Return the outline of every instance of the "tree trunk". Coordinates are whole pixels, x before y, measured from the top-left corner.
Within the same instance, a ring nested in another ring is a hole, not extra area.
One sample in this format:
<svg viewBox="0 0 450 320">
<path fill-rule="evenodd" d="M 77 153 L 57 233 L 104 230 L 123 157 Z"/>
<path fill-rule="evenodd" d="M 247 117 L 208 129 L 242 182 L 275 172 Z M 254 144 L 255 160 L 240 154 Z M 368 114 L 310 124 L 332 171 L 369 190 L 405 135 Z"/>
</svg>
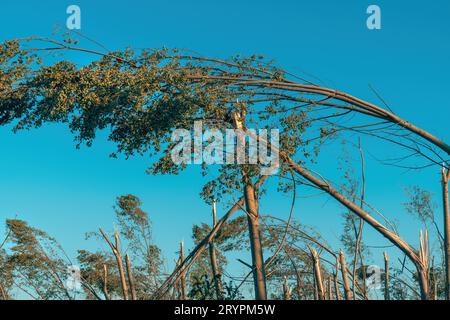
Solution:
<svg viewBox="0 0 450 320">
<path fill-rule="evenodd" d="M 258 210 L 258 201 L 256 191 L 251 182 L 248 182 L 244 189 L 244 195 L 248 220 L 250 244 L 252 257 L 253 277 L 254 282 L 255 298 L 257 300 L 267 300 L 266 286 L 265 271 L 260 230 L 259 220 L 260 218 Z"/>
<path fill-rule="evenodd" d="M 337 301 L 341 300 L 340 290 L 339 288 L 338 277 L 338 273 L 336 272 L 337 273 L 333 273 L 334 286 L 335 290 L 335 297 Z"/>
<path fill-rule="evenodd" d="M 332 283 L 332 275 L 329 275 L 328 279 L 327 277 L 327 286 L 328 296 L 328 300 L 333 300 Z"/>
<path fill-rule="evenodd" d="M 110 300 L 110 296 L 108 290 L 108 277 L 107 266 L 105 265 L 103 265 L 103 292 L 106 300 Z"/>
<path fill-rule="evenodd" d="M 339 278 L 340 260 L 340 256 L 336 257 L 336 262 L 335 267 L 336 269 L 334 275 L 334 283 L 336 300 L 341 300 L 341 295 L 339 287 Z"/>
<path fill-rule="evenodd" d="M 107 242 L 111 249 L 116 259 L 117 264 L 118 266 L 121 284 L 123 296 L 124 300 L 129 300 L 128 289 L 128 288 L 125 276 L 122 258 L 120 253 L 119 244 L 119 235 L 117 231 L 115 233 L 115 245 L 112 244 L 112 243 L 102 229 L 101 228 L 99 229 L 106 242 Z"/>
<path fill-rule="evenodd" d="M 128 254 L 126 254 L 126 262 L 127 274 L 130 287 L 131 290 L 132 300 L 137 300 L 136 290 L 135 288 L 134 279 L 133 275 L 132 270 L 130 259 Z"/>
<path fill-rule="evenodd" d="M 420 288 L 421 298 L 423 300 L 430 300 L 429 293 L 429 289 L 428 278 L 429 280 L 428 274 L 428 270 L 420 270 L 418 273 L 418 279 Z"/>
<path fill-rule="evenodd" d="M 313 261 L 313 265 L 316 288 L 317 288 L 317 292 L 318 300 L 325 300 L 325 293 L 323 281 L 322 272 L 320 262 L 320 258 L 316 251 L 312 248 L 310 248 L 311 253 Z"/>
<path fill-rule="evenodd" d="M 352 292 L 350 288 L 348 276 L 348 271 L 344 254 L 343 255 L 342 249 L 339 254 L 340 258 L 340 263 L 342 276 L 343 280 L 344 290 L 344 295 L 346 300 L 352 300 Z"/>
<path fill-rule="evenodd" d="M 384 299 L 386 300 L 390 300 L 389 285 L 389 258 L 387 252 L 384 252 L 384 257 L 385 271 L 384 294 Z"/>
<path fill-rule="evenodd" d="M 216 292 L 216 297 L 218 300 L 223 299 L 223 293 L 221 277 L 218 265 L 216 252 L 214 244 L 214 238 L 213 238 L 210 243 L 209 248 L 210 259 L 212 271 L 213 278 Z M 214 199 L 212 208 L 213 222 L 213 230 L 217 223 L 216 219 L 216 203 Z"/>
<path fill-rule="evenodd" d="M 186 273 L 184 272 L 182 272 L 181 281 L 181 299 L 183 300 L 187 300 L 187 296 L 186 277 Z M 184 252 L 184 242 L 182 241 L 180 245 L 180 264 L 184 264 L 183 263 L 185 259 Z"/>
<path fill-rule="evenodd" d="M 291 296 L 292 290 L 289 286 L 287 281 L 287 277 L 285 276 L 284 275 L 283 290 L 283 294 L 284 300 L 291 300 Z"/>
<path fill-rule="evenodd" d="M 415 264 L 418 272 L 418 279 L 420 290 L 422 300 L 430 300 L 429 283 L 429 256 L 428 237 L 428 233 L 425 229 L 424 236 L 420 230 L 420 238 L 419 257 L 419 261 Z"/>
<path fill-rule="evenodd" d="M 444 226 L 444 242 L 445 264 L 445 299 L 450 301 L 450 216 L 449 193 L 449 188 L 450 170 L 448 170 L 443 167 L 442 170 L 442 184 L 443 204 Z"/>
</svg>

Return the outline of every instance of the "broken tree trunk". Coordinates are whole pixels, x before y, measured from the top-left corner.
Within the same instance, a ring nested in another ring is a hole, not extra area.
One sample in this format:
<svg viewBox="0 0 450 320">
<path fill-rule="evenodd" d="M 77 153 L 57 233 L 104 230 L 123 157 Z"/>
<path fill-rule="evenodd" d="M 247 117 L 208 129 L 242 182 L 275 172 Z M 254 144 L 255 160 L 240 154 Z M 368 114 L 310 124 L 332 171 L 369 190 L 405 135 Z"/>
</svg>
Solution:
<svg viewBox="0 0 450 320">
<path fill-rule="evenodd" d="M 310 248 L 311 255 L 313 260 L 313 267 L 315 282 L 316 287 L 317 291 L 318 300 L 325 300 L 325 293 L 323 281 L 322 272 L 320 262 L 320 258 L 317 252 L 317 251 L 312 248 Z"/>
<path fill-rule="evenodd" d="M 118 231 L 115 232 L 115 245 L 110 241 L 108 237 L 103 231 L 100 227 L 99 229 L 103 237 L 107 243 L 110 247 L 116 259 L 117 264 L 118 266 L 121 284 L 122 291 L 124 300 L 129 300 L 128 289 L 128 288 L 125 276 L 123 263 L 122 258 L 120 253 L 119 236 Z"/>
<path fill-rule="evenodd" d="M 420 231 L 420 240 L 419 257 L 422 267 L 418 269 L 418 280 L 420 288 L 422 300 L 430 300 L 431 296 L 430 297 L 429 286 L 429 254 L 428 233 L 426 229 L 423 236 L 422 231 Z"/>
<path fill-rule="evenodd" d="M 450 301 L 450 214 L 449 193 L 449 189 L 450 171 L 443 166 L 442 171 L 442 188 L 443 204 L 444 226 L 444 244 L 445 266 L 445 299 Z"/>
<path fill-rule="evenodd" d="M 346 262 L 344 254 L 342 250 L 340 250 L 339 255 L 340 264 L 341 268 L 341 272 L 343 281 L 344 291 L 344 296 L 346 300 L 352 300 L 352 293 L 349 282 L 348 275 L 348 271 Z"/>
</svg>

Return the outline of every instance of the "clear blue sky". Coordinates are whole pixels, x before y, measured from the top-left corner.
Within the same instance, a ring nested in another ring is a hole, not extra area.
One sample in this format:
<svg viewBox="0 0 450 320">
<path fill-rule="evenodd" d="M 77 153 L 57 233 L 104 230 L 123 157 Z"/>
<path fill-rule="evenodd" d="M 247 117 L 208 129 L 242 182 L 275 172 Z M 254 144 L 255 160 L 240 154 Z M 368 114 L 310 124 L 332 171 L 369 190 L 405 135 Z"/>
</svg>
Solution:
<svg viewBox="0 0 450 320">
<path fill-rule="evenodd" d="M 139 48 L 164 46 L 189 48 L 203 54 L 224 58 L 237 53 L 245 54 L 258 53 L 274 59 L 282 66 L 295 73 L 305 72 L 320 78 L 329 86 L 344 90 L 371 101 L 378 101 L 368 87 L 369 83 L 375 86 L 398 114 L 434 133 L 444 140 L 450 141 L 448 125 L 450 108 L 447 96 L 450 86 L 450 4 L 449 0 L 421 1 L 364 1 L 360 0 L 336 1 L 261 1 L 179 1 L 64 1 L 60 0 L 32 1 L 2 0 L 0 6 L 0 40 L 31 35 L 50 36 L 56 25 L 65 26 L 67 5 L 78 4 L 82 11 L 82 33 L 101 42 L 110 49 L 122 49 L 128 46 Z M 209 220 L 209 208 L 198 199 L 201 183 L 195 167 L 180 176 L 150 177 L 144 173 L 149 159 L 114 160 L 107 157 L 114 148 L 100 136 L 92 148 L 75 149 L 67 127 L 51 126 L 37 130 L 12 134 L 9 128 L 0 128 L 1 146 L 0 169 L 0 220 L 17 215 L 56 237 L 71 254 L 80 247 L 93 248 L 83 237 L 83 233 L 99 227 L 112 228 L 113 215 L 112 206 L 116 195 L 131 193 L 140 196 L 154 223 L 154 237 L 171 265 L 179 240 L 184 238 L 190 245 L 191 224 Z M 368 200 L 390 217 L 398 220 L 405 238 L 417 244 L 418 226 L 401 208 L 404 200 L 403 185 L 420 184 L 434 192 L 439 202 L 439 175 L 436 169 L 405 173 L 397 169 L 383 167 L 368 156 Z M 314 198 L 299 202 L 295 215 L 298 220 L 318 227 L 333 245 L 341 231 L 340 210 L 332 200 Z M 288 196 L 278 196 L 263 202 L 262 211 L 283 217 L 287 215 L 290 202 Z M 371 4 L 380 5 L 382 12 L 382 30 L 372 32 L 366 28 L 366 8 Z M 321 172 L 332 177 L 337 177 L 336 149 L 325 151 L 320 163 Z M 367 243 L 375 245 L 387 244 L 384 240 L 369 232 Z M 378 144 L 371 145 L 374 154 L 388 147 Z"/>
</svg>

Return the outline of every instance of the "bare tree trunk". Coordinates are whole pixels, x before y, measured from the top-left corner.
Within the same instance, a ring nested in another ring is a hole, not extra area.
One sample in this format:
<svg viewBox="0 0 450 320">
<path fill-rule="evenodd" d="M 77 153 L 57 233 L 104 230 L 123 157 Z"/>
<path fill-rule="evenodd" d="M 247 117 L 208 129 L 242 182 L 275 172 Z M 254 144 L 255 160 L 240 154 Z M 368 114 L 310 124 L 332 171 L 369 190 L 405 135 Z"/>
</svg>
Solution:
<svg viewBox="0 0 450 320">
<path fill-rule="evenodd" d="M 317 290 L 318 301 L 319 300 L 325 300 L 325 292 L 323 282 L 322 272 L 320 262 L 320 258 L 317 252 L 312 248 L 310 248 L 311 253 L 313 261 L 313 267 L 315 282 Z"/>
<path fill-rule="evenodd" d="M 218 265 L 216 252 L 214 244 L 214 238 L 213 238 L 210 243 L 209 247 L 210 259 L 212 271 L 213 278 L 216 292 L 216 299 L 220 299 L 219 300 L 223 298 L 223 293 L 221 277 Z M 213 230 L 217 223 L 216 212 L 216 203 L 214 199 L 213 201 L 212 209 L 213 221 Z"/>
<path fill-rule="evenodd" d="M 384 252 L 384 260 L 385 270 L 384 295 L 384 299 L 386 300 L 390 300 L 389 283 L 389 257 L 387 253 L 388 252 Z"/>
<path fill-rule="evenodd" d="M 126 262 L 127 274 L 131 292 L 132 298 L 132 300 L 137 300 L 137 298 L 134 280 L 130 259 L 128 254 L 126 254 Z"/>
<path fill-rule="evenodd" d="M 348 271 L 344 254 L 342 250 L 341 249 L 339 253 L 341 270 L 343 280 L 344 290 L 344 295 L 346 300 L 352 300 L 352 292 L 350 288 L 348 276 Z"/>
<path fill-rule="evenodd" d="M 107 266 L 105 265 L 103 265 L 103 293 L 105 297 L 106 300 L 110 300 L 111 299 L 108 291 L 108 275 Z"/>
<path fill-rule="evenodd" d="M 259 220 L 260 218 L 258 208 L 257 192 L 252 184 L 250 182 L 245 186 L 244 195 L 246 205 L 247 217 L 249 228 L 249 234 L 252 257 L 253 274 L 255 295 L 256 300 L 267 300 L 266 286 L 265 271 L 261 240 Z"/>
<path fill-rule="evenodd" d="M 187 295 L 186 278 L 186 274 L 187 273 L 183 272 L 181 278 L 181 299 L 183 300 L 187 300 Z M 185 259 L 184 252 L 184 241 L 182 241 L 180 245 L 180 264 L 184 264 L 183 263 Z"/>
<path fill-rule="evenodd" d="M 450 170 L 446 170 L 444 166 L 442 169 L 442 184 L 443 204 L 444 226 L 444 243 L 445 265 L 445 299 L 450 301 L 450 213 L 449 194 L 449 190 Z"/>
<path fill-rule="evenodd" d="M 128 289 L 127 282 L 126 281 L 123 263 L 122 258 L 120 253 L 119 236 L 118 231 L 115 232 L 115 245 L 109 240 L 108 236 L 104 233 L 102 229 L 101 228 L 99 229 L 106 242 L 107 242 L 111 249 L 116 259 L 116 261 L 118 266 L 121 283 L 122 291 L 124 300 L 129 300 Z"/>
</svg>

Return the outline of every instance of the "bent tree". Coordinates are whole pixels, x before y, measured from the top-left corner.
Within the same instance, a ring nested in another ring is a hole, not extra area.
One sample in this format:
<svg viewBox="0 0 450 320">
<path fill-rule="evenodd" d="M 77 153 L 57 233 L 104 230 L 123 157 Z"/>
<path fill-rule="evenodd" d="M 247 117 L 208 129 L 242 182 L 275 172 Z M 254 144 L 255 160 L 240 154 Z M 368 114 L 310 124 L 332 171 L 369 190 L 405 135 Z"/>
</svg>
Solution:
<svg viewBox="0 0 450 320">
<path fill-rule="evenodd" d="M 178 128 L 190 130 L 195 121 L 203 121 L 205 128 L 225 129 L 230 128 L 276 128 L 280 130 L 280 177 L 285 177 L 287 173 L 294 172 L 316 187 L 324 191 L 361 218 L 405 253 L 417 267 L 423 299 L 428 298 L 427 264 L 421 254 L 393 232 L 373 218 L 369 213 L 348 199 L 323 178 L 319 178 L 308 170 L 307 164 L 319 152 L 320 144 L 342 132 L 351 132 L 376 138 L 393 144 L 409 153 L 404 160 L 418 155 L 424 162 L 423 167 L 443 164 L 448 170 L 449 145 L 428 132 L 400 118 L 386 104 L 384 108 L 337 90 L 329 89 L 293 75 L 258 56 L 232 58 L 227 61 L 192 55 L 180 50 L 132 50 L 104 53 L 74 45 L 72 39 L 57 40 L 41 38 L 29 38 L 4 42 L 0 48 L 0 125 L 11 124 L 14 131 L 37 127 L 49 122 L 65 122 L 74 134 L 77 145 L 85 144 L 91 146 L 99 130 L 109 129 L 108 139 L 118 145 L 115 154 L 152 156 L 154 160 L 147 172 L 154 174 L 176 174 L 185 168 L 185 164 L 175 164 L 171 161 L 170 152 L 174 146 L 171 136 L 172 130 Z M 242 195 L 235 210 L 242 209 L 247 215 L 252 257 L 252 267 L 256 299 L 266 299 L 264 260 L 259 227 L 258 191 L 255 185 L 261 176 L 261 166 L 235 165 L 221 165 L 217 170 L 217 177 L 206 184 L 202 192 L 203 198 L 210 203 L 214 198 L 219 201 L 237 194 Z M 93 61 L 80 67 L 73 62 L 57 57 L 45 62 L 43 53 L 73 51 L 89 55 Z M 236 121 L 236 114 L 245 115 L 240 122 Z M 204 166 L 204 175 L 211 168 Z M 174 273 L 173 278 L 179 277 L 180 273 Z"/>
</svg>

